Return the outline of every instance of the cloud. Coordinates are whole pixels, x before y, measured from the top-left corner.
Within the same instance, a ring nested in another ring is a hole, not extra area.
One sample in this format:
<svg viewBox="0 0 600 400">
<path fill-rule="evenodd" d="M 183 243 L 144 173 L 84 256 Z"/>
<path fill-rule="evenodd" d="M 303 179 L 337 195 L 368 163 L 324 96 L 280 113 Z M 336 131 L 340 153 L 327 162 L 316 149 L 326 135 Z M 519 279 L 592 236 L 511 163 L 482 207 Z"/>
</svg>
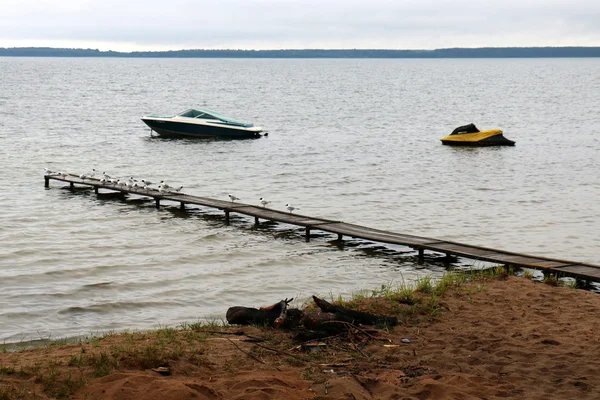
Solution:
<svg viewBox="0 0 600 400">
<path fill-rule="evenodd" d="M 272 48 L 424 48 L 504 46 L 600 45 L 600 3 L 596 1 L 574 0 L 569 2 L 553 0 L 492 1 L 454 0 L 389 1 L 385 0 L 358 1 L 276 0 L 228 0 L 216 2 L 181 0 L 162 1 L 83 0 L 79 1 L 63 0 L 4 0 L 0 23 L 0 46 L 8 47 L 10 43 L 77 43 L 102 44 L 116 50 L 124 46 L 135 49 L 228 48 L 261 49 Z"/>
</svg>

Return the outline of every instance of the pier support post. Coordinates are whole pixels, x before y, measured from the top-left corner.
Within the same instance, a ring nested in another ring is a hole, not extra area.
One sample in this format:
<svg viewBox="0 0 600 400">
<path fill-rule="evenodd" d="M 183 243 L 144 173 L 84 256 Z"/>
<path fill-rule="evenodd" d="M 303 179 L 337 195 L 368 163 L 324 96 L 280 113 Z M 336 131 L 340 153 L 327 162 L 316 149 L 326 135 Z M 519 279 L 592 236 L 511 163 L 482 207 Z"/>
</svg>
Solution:
<svg viewBox="0 0 600 400">
<path fill-rule="evenodd" d="M 259 218 L 257 217 L 255 217 L 255 225 L 259 225 Z"/>
<path fill-rule="evenodd" d="M 74 188 L 74 184 L 72 181 L 70 184 L 70 189 L 73 190 Z"/>
<path fill-rule="evenodd" d="M 444 261 L 444 265 L 447 269 L 450 266 L 451 260 L 453 256 L 453 255 L 449 253 L 445 253 Z"/>
<path fill-rule="evenodd" d="M 160 198 L 155 198 L 155 206 L 157 209 L 160 208 Z"/>
<path fill-rule="evenodd" d="M 48 176 L 44 176 L 44 180 L 45 182 L 44 184 L 45 188 L 49 188 L 49 178 Z"/>
<path fill-rule="evenodd" d="M 418 257 L 417 261 L 419 265 L 423 264 L 424 262 L 424 250 L 423 248 L 419 248 L 418 251 Z"/>
<path fill-rule="evenodd" d="M 180 208 L 181 210 L 185 210 L 185 204 L 184 202 L 180 202 Z"/>
<path fill-rule="evenodd" d="M 580 289 L 584 289 L 588 288 L 588 282 L 585 280 L 579 278 L 575 278 L 574 277 L 575 281 L 576 288 Z"/>
<path fill-rule="evenodd" d="M 343 236 L 342 234 L 338 234 L 337 239 L 338 241 L 342 241 L 343 240 Z"/>
<path fill-rule="evenodd" d="M 306 242 L 310 242 L 310 227 L 307 226 L 305 229 L 305 238 Z"/>
<path fill-rule="evenodd" d="M 98 194 L 99 192 L 99 188 L 98 186 L 94 186 L 94 190 L 95 194 Z"/>
<path fill-rule="evenodd" d="M 229 210 L 225 210 L 225 223 L 226 225 L 230 225 L 230 212 Z"/>
</svg>

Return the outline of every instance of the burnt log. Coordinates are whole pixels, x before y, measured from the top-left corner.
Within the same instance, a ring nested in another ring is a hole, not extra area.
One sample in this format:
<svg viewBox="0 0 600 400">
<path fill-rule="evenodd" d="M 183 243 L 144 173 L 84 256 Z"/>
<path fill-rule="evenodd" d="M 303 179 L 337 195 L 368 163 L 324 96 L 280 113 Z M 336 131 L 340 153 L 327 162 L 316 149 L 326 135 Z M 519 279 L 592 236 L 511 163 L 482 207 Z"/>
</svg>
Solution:
<svg viewBox="0 0 600 400">
<path fill-rule="evenodd" d="M 255 318 L 258 319 L 259 310 L 255 308 L 252 308 L 240 306 L 235 306 L 229 308 L 226 313 L 226 318 L 229 324 L 244 325 L 250 325 L 255 323 Z"/>
<path fill-rule="evenodd" d="M 315 296 L 312 296 L 314 301 L 323 312 L 333 314 L 336 320 L 367 325 L 382 325 L 395 326 L 398 322 L 396 317 L 383 316 L 375 314 L 353 310 L 341 306 L 337 306 Z"/>
<path fill-rule="evenodd" d="M 348 323 L 352 324 L 354 320 L 347 316 L 342 314 L 319 311 L 314 312 L 309 312 L 305 313 L 302 319 L 302 324 L 307 330 L 326 332 L 330 335 L 334 335 L 343 332 L 347 331 L 347 325 Z"/>
<path fill-rule="evenodd" d="M 263 307 L 258 309 L 249 307 L 238 306 L 230 307 L 226 313 L 226 318 L 229 324 L 246 325 L 264 325 L 273 326 L 277 328 L 285 326 L 288 319 L 288 312 L 290 312 L 291 320 L 299 320 L 301 311 L 294 309 L 288 309 L 288 305 L 293 299 L 286 299 L 267 307 Z"/>
</svg>

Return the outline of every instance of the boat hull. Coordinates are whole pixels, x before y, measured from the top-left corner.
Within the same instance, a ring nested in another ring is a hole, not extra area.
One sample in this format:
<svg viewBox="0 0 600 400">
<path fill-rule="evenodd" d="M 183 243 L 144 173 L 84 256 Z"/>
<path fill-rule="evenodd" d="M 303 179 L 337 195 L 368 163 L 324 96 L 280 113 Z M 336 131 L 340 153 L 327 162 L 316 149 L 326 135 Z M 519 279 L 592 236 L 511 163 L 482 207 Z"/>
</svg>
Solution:
<svg viewBox="0 0 600 400">
<path fill-rule="evenodd" d="M 169 121 L 146 118 L 141 118 L 151 129 L 162 137 L 173 138 L 211 138 L 234 139 L 248 139 L 261 137 L 261 130 L 256 128 L 237 128 L 225 126 L 204 125 L 173 121 Z"/>
<path fill-rule="evenodd" d="M 459 146 L 514 146 L 515 142 L 504 137 L 502 130 L 496 129 L 494 130 L 490 130 L 473 133 L 465 133 L 450 135 L 443 138 L 441 140 L 444 145 Z"/>
</svg>

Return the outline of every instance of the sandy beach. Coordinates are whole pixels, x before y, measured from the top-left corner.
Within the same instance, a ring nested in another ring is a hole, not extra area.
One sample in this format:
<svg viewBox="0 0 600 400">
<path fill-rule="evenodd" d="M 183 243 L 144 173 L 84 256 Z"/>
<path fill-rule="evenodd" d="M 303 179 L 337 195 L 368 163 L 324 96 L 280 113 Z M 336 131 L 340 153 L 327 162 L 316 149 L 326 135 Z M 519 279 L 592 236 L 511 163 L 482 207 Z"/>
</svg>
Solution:
<svg viewBox="0 0 600 400">
<path fill-rule="evenodd" d="M 0 352 L 0 399 L 39 399 L 62 398 L 87 399 L 423 399 L 600 399 L 600 295 L 586 291 L 552 286 L 509 275 L 506 279 L 488 278 L 451 287 L 428 312 L 421 311 L 392 329 L 371 329 L 357 332 L 347 340 L 330 340 L 308 343 L 301 347 L 291 339 L 292 333 L 271 328 L 245 327 L 213 327 L 159 330 L 155 332 L 116 334 L 71 345 L 55 345 L 17 352 Z M 378 301 L 370 298 L 366 306 Z"/>
</svg>

